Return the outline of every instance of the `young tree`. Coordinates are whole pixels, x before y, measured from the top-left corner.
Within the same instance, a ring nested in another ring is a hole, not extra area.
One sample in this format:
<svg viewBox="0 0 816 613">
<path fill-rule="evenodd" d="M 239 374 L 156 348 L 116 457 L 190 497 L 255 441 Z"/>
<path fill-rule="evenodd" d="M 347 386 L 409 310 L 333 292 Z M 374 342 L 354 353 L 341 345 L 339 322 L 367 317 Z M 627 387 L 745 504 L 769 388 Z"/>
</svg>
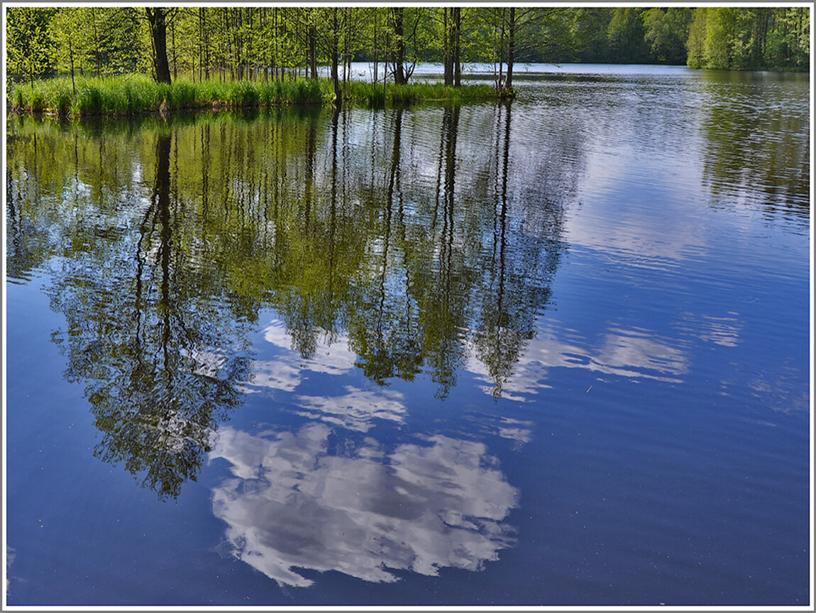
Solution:
<svg viewBox="0 0 816 613">
<path fill-rule="evenodd" d="M 331 64 L 331 76 L 335 97 L 335 103 L 337 109 L 342 105 L 342 91 L 340 86 L 339 77 L 340 44 L 341 30 L 343 26 L 340 16 L 341 9 L 335 6 L 330 9 L 331 13 L 331 28 L 329 38 L 329 52 Z"/>
<path fill-rule="evenodd" d="M 512 87 L 513 71 L 515 58 L 516 44 L 516 7 L 509 7 L 507 23 L 507 37 L 508 41 L 507 52 L 507 59 L 506 88 L 511 91 Z"/>
<path fill-rule="evenodd" d="M 67 68 L 70 72 L 72 84 L 72 92 L 76 94 L 75 69 L 77 59 L 83 55 L 84 50 L 81 44 L 84 27 L 84 8 L 76 8 L 74 9 L 63 9 L 57 12 L 52 22 L 52 29 L 58 52 L 58 59 L 63 61 L 58 64 L 58 68 Z"/>
<path fill-rule="evenodd" d="M 50 29 L 50 23 L 54 13 L 54 9 L 36 7 L 13 7 L 8 9 L 7 16 L 7 51 L 8 69 L 11 74 L 24 75 L 28 78 L 32 86 L 34 78 L 40 76 L 52 67 L 52 62 L 55 46 Z"/>
</svg>

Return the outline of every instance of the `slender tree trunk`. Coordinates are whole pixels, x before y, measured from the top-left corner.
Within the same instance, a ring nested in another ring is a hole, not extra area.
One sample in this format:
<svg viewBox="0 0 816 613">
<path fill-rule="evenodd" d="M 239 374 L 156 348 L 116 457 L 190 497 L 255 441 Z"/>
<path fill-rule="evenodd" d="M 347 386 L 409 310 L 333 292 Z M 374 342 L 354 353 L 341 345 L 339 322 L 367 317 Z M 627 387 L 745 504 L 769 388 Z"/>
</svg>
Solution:
<svg viewBox="0 0 816 613">
<path fill-rule="evenodd" d="M 349 7 L 343 8 L 344 14 L 344 41 L 343 64 L 343 82 L 347 84 L 351 70 L 350 65 L 351 64 L 349 49 L 350 32 L 349 31 L 351 21 Z"/>
<path fill-rule="evenodd" d="M 499 69 L 497 86 L 500 90 L 503 86 L 504 74 L 503 70 L 504 66 L 505 23 L 505 8 L 502 8 L 500 15 L 501 26 L 500 31 L 499 54 Z"/>
<path fill-rule="evenodd" d="M 335 104 L 338 109 L 342 103 L 342 92 L 339 81 L 339 41 L 340 29 L 338 17 L 338 7 L 334 6 L 332 10 L 332 36 L 331 59 L 331 75 L 335 97 Z"/>
<path fill-rule="evenodd" d="M 443 8 L 443 52 L 444 74 L 444 83 L 449 86 L 453 84 L 453 76 L 451 66 L 451 59 L 452 55 L 451 44 L 451 34 L 449 20 L 449 9 L 446 7 Z"/>
<path fill-rule="evenodd" d="M 95 9 L 91 8 L 91 17 L 92 27 L 94 39 L 94 43 L 95 69 L 96 69 L 95 76 L 99 78 L 100 72 L 100 49 L 98 33 L 96 21 L 96 16 Z"/>
<path fill-rule="evenodd" d="M 316 26 L 310 23 L 308 31 L 308 52 L 310 75 L 311 79 L 318 79 L 317 71 L 316 34 Z"/>
<path fill-rule="evenodd" d="M 278 11 L 277 7 L 273 7 L 273 30 L 274 34 L 273 65 L 273 79 L 277 81 L 278 61 Z"/>
<path fill-rule="evenodd" d="M 507 72 L 506 87 L 508 90 L 512 88 L 513 70 L 515 53 L 515 32 L 516 28 L 515 13 L 515 7 L 509 7 L 509 21 L 507 67 Z"/>
<path fill-rule="evenodd" d="M 203 81 L 202 80 L 203 70 L 203 62 L 204 58 L 203 49 L 203 37 L 204 39 L 203 30 L 203 7 L 199 7 L 198 14 L 199 37 L 198 44 L 198 58 L 199 62 L 198 77 L 199 82 Z"/>
<path fill-rule="evenodd" d="M 403 17 L 404 9 L 400 7 L 398 8 L 392 8 L 392 22 L 395 39 L 395 50 L 393 62 L 394 64 L 394 78 L 396 84 L 406 84 L 405 65 L 405 47 L 403 21 Z"/>
<path fill-rule="evenodd" d="M 375 84 L 378 82 L 378 65 L 379 53 L 378 42 L 379 24 L 378 17 L 379 13 L 375 8 L 374 16 L 373 39 L 373 51 L 374 55 L 373 74 L 373 80 Z"/>
<path fill-rule="evenodd" d="M 171 25 L 171 37 L 173 65 L 173 80 L 177 79 L 177 58 L 175 36 L 175 21 Z"/>
<path fill-rule="evenodd" d="M 75 76 L 74 61 L 73 42 L 69 39 L 69 53 L 71 73 L 72 91 L 75 96 L 76 94 Z"/>
<path fill-rule="evenodd" d="M 145 9 L 150 26 L 151 35 L 154 51 L 154 57 L 153 59 L 156 81 L 160 83 L 171 83 L 171 79 L 167 55 L 166 34 L 166 9 L 158 7 L 152 8 L 147 6 Z"/>
<path fill-rule="evenodd" d="M 453 7 L 452 11 L 453 17 L 453 85 L 458 88 L 461 84 L 461 51 L 460 42 L 461 20 L 461 7 Z"/>
<path fill-rule="evenodd" d="M 202 14 L 202 28 L 204 35 L 204 78 L 209 81 L 210 75 L 210 61 L 209 38 L 209 32 L 207 28 L 206 19 L 206 14 L 204 11 Z"/>
</svg>

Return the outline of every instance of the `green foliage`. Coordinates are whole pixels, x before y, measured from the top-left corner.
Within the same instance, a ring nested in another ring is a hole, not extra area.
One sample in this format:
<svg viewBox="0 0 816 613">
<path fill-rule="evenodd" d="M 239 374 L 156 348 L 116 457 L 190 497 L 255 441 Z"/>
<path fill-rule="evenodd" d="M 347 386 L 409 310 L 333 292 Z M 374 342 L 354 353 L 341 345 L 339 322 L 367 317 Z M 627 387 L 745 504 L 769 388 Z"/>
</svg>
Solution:
<svg viewBox="0 0 816 613">
<path fill-rule="evenodd" d="M 694 10 L 692 20 L 689 27 L 689 32 L 687 44 L 687 63 L 690 68 L 702 68 L 705 63 L 705 40 L 707 11 L 703 9 Z"/>
<path fill-rule="evenodd" d="M 46 8 L 22 7 L 13 7 L 8 9 L 7 16 L 7 36 L 6 45 L 8 68 L 9 74 L 32 81 L 52 68 L 54 59 L 55 43 L 51 34 L 50 25 L 56 9 Z"/>
<path fill-rule="evenodd" d="M 368 60 L 377 69 L 375 82 L 396 81 L 395 60 L 401 56 L 406 80 L 413 84 L 412 69 L 419 61 L 440 61 L 454 54 L 456 62 L 493 62 L 504 75 L 507 62 L 546 61 L 687 63 L 690 67 L 736 69 L 773 68 L 805 70 L 809 63 L 809 15 L 803 7 L 757 8 L 586 8 L 462 7 L 456 36 L 451 36 L 451 9 L 428 7 L 401 7 L 401 34 L 397 33 L 394 8 L 354 7 L 177 7 L 167 12 L 167 53 L 172 81 L 195 82 L 199 90 L 169 90 L 167 104 L 175 107 L 216 102 L 227 105 L 246 106 L 315 102 L 335 96 L 326 85 L 307 85 L 302 77 L 325 75 L 326 65 L 337 62 L 337 79 L 357 97 L 378 105 L 425 94 L 353 90 L 350 61 Z M 128 77 L 131 89 L 118 96 L 86 78 L 139 74 L 153 77 L 153 45 L 144 11 L 133 7 L 72 7 L 58 8 L 12 7 L 8 12 L 7 52 L 10 83 L 29 82 L 56 73 L 84 79 L 84 87 L 101 87 L 100 92 L 72 92 L 70 107 L 152 108 L 159 90 L 145 92 L 143 83 Z M 16 106 L 64 105 L 65 95 L 53 93 L 30 94 L 23 105 L 18 94 L 11 98 Z M 110 95 L 122 99 L 110 104 L 99 98 Z"/>
<path fill-rule="evenodd" d="M 571 38 L 573 54 L 571 59 L 583 62 L 603 61 L 609 58 L 607 36 L 607 32 L 611 15 L 611 10 L 600 8 L 577 8 L 570 10 L 568 30 Z"/>
<path fill-rule="evenodd" d="M 637 63 L 643 62 L 649 59 L 648 49 L 644 37 L 644 27 L 641 18 L 642 9 L 633 7 L 613 9 L 612 17 L 608 25 L 607 34 L 610 53 L 619 61 Z"/>
<path fill-rule="evenodd" d="M 689 31 L 687 64 L 695 68 L 732 69 L 780 68 L 802 70 L 809 66 L 809 42 L 807 38 L 809 29 L 808 11 L 803 8 L 759 8 L 755 9 L 718 7 L 695 10 Z"/>
<path fill-rule="evenodd" d="M 687 53 L 686 47 L 689 36 L 689 27 L 693 9 L 681 8 L 651 8 L 642 13 L 645 40 L 649 43 L 652 55 L 660 61 L 675 64 L 683 63 Z"/>
</svg>

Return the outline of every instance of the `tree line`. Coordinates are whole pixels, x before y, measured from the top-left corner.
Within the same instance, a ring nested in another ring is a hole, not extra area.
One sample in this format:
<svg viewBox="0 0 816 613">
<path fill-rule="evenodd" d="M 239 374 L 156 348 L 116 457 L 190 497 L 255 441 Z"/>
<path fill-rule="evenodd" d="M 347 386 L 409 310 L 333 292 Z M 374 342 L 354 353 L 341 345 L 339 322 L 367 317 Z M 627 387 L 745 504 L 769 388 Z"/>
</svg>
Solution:
<svg viewBox="0 0 816 613">
<path fill-rule="evenodd" d="M 270 80 L 301 76 L 316 78 L 322 69 L 337 83 L 350 78 L 352 61 L 370 61 L 372 79 L 408 83 L 418 62 L 443 62 L 445 83 L 459 86 L 464 62 L 492 62 L 498 86 L 512 87 L 514 64 L 520 62 L 686 63 L 695 68 L 738 69 L 776 68 L 807 69 L 809 60 L 809 13 L 804 7 L 756 8 L 660 8 L 410 7 L 83 7 L 61 8 L 15 7 L 8 10 L 7 39 L 9 76 L 19 82 L 59 74 L 104 76 L 143 71 L 163 83 L 181 77 L 196 80 Z"/>
</svg>

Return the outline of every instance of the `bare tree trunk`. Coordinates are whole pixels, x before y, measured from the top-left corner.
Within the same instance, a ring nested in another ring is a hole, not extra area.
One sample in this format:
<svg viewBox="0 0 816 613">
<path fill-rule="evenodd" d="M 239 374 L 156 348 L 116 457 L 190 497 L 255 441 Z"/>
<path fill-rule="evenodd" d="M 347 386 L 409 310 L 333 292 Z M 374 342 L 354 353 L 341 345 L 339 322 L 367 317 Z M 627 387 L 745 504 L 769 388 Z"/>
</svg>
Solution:
<svg viewBox="0 0 816 613">
<path fill-rule="evenodd" d="M 506 87 L 509 91 L 512 87 L 513 70 L 515 51 L 515 32 L 516 28 L 515 13 L 515 7 L 509 7 L 509 22 L 508 45 L 507 68 L 507 72 Z"/>
<path fill-rule="evenodd" d="M 210 77 L 210 60 L 209 37 L 209 32 L 207 28 L 206 19 L 206 13 L 202 13 L 202 25 L 204 36 L 204 76 L 207 81 Z"/>
<path fill-rule="evenodd" d="M 274 33 L 273 68 L 273 80 L 277 80 L 278 76 L 277 74 L 278 68 L 277 66 L 278 62 L 278 50 L 278 11 L 277 7 L 273 7 L 273 29 Z"/>
<path fill-rule="evenodd" d="M 400 7 L 398 8 L 392 8 L 392 24 L 395 37 L 394 70 L 394 78 L 396 84 L 405 84 L 407 80 L 405 73 L 405 47 L 403 21 L 403 15 L 404 9 Z"/>
<path fill-rule="evenodd" d="M 340 29 L 338 17 L 338 7 L 334 6 L 332 10 L 332 36 L 331 59 L 331 75 L 335 97 L 335 104 L 338 109 L 342 103 L 342 92 L 339 81 L 339 41 Z"/>
<path fill-rule="evenodd" d="M 171 79 L 169 65 L 167 55 L 166 32 L 166 17 L 169 9 L 157 7 L 146 7 L 145 9 L 150 28 L 154 51 L 154 55 L 153 59 L 156 81 L 160 83 L 171 83 Z"/>
<path fill-rule="evenodd" d="M 202 80 L 203 64 L 204 53 L 203 55 L 203 25 L 202 23 L 204 7 L 199 7 L 198 16 L 199 37 L 198 46 L 198 58 L 199 62 L 198 77 L 199 82 L 203 81 Z"/>
<path fill-rule="evenodd" d="M 311 79 L 318 79 L 317 70 L 316 36 L 316 26 L 310 23 L 308 30 L 308 52 L 309 66 Z"/>
<path fill-rule="evenodd" d="M 73 44 L 71 40 L 69 40 L 69 53 L 71 73 L 72 91 L 74 95 L 76 95 L 75 74 L 74 63 L 74 59 Z"/>
<path fill-rule="evenodd" d="M 444 81 L 445 85 L 453 85 L 453 79 L 451 65 L 451 37 L 448 8 L 444 6 L 443 11 L 443 52 L 444 74 Z"/>
<path fill-rule="evenodd" d="M 453 43 L 453 85 L 458 88 L 461 84 L 461 47 L 460 42 L 461 20 L 461 7 L 453 7 L 453 34 L 454 38 Z"/>
<path fill-rule="evenodd" d="M 500 15 L 501 24 L 499 50 L 499 71 L 498 75 L 497 88 L 501 89 L 503 86 L 504 74 L 503 70 L 504 66 L 505 23 L 505 8 L 502 8 Z"/>
<path fill-rule="evenodd" d="M 350 29 L 351 21 L 349 7 L 343 8 L 344 14 L 344 41 L 343 64 L 343 82 L 347 84 L 351 71 L 351 60 L 349 51 Z"/>
<path fill-rule="evenodd" d="M 96 14 L 95 9 L 91 8 L 91 17 L 94 40 L 95 73 L 95 77 L 99 77 L 100 73 L 100 53 L 98 32 L 97 28 L 96 19 Z"/>
<path fill-rule="evenodd" d="M 177 79 L 177 59 L 175 37 L 175 21 L 171 25 L 171 38 L 172 50 L 173 72 L 173 80 Z"/>
<path fill-rule="evenodd" d="M 378 55 L 379 51 L 378 46 L 378 38 L 379 28 L 378 17 L 379 13 L 375 8 L 374 16 L 373 39 L 373 51 L 374 55 L 373 74 L 373 79 L 374 83 L 378 83 Z"/>
</svg>

